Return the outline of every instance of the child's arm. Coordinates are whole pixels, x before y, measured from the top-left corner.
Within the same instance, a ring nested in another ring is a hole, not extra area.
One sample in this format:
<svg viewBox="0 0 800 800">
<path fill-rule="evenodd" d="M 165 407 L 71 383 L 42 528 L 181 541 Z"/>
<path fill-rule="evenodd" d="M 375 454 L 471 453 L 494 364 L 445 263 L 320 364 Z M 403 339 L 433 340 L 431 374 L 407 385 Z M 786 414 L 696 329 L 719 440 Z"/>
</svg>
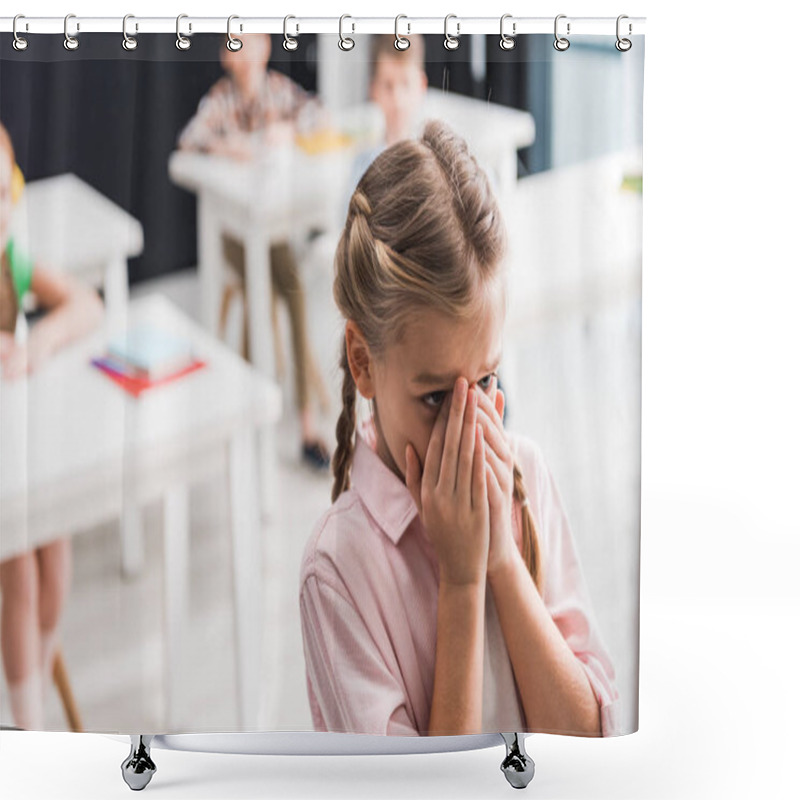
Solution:
<svg viewBox="0 0 800 800">
<path fill-rule="evenodd" d="M 423 469 L 411 443 L 406 447 L 406 482 L 437 555 L 440 573 L 437 614 L 437 632 L 433 694 L 428 724 L 428 736 L 482 733 L 482 704 L 487 554 L 489 541 L 489 513 L 486 486 L 486 466 L 482 432 L 477 426 L 477 389 L 468 387 L 466 380 L 460 377 L 439 412 L 431 434 Z"/>
<path fill-rule="evenodd" d="M 590 629 L 588 596 L 584 590 L 574 546 L 551 474 L 533 445 L 521 439 L 516 456 L 526 487 L 536 488 L 528 500 L 536 506 L 531 508 L 544 559 L 544 574 L 549 577 L 546 606 L 514 541 L 513 524 L 517 511 L 512 499 L 514 452 L 502 424 L 503 394 L 497 391 L 493 381 L 489 394 L 480 395 L 481 419 L 487 432 L 491 468 L 489 500 L 492 510 L 492 537 L 488 576 L 523 704 L 529 728 L 542 731 L 602 735 L 603 729 L 599 702 L 578 651 L 598 642 L 580 640 L 582 634 Z"/>
<path fill-rule="evenodd" d="M 436 651 L 433 693 L 427 735 L 445 735 L 482 733 L 482 706 L 485 609 L 485 580 L 478 585 L 451 585 L 441 581 L 438 594 Z"/>
<path fill-rule="evenodd" d="M 613 667 L 598 634 L 573 538 L 551 473 L 534 444 L 520 439 L 517 457 L 528 487 L 536 488 L 529 496 L 544 559 L 544 571 L 547 582 L 544 597 L 539 593 L 518 549 L 514 547 L 510 558 L 489 577 L 505 639 L 522 699 L 529 729 L 574 734 L 611 735 L 616 727 L 617 694 Z"/>
<path fill-rule="evenodd" d="M 104 307 L 97 293 L 67 273 L 57 272 L 37 266 L 33 269 L 30 289 L 36 297 L 39 304 L 50 312 L 33 325 L 26 343 L 22 346 L 18 345 L 5 353 L 4 374 L 10 377 L 35 370 L 51 355 L 64 345 L 83 336 L 98 326 L 102 320 Z"/>
<path fill-rule="evenodd" d="M 249 137 L 231 128 L 229 104 L 224 101 L 226 85 L 224 78 L 209 90 L 199 103 L 197 111 L 181 132 L 178 139 L 178 148 L 182 150 L 220 155 L 245 160 L 252 156 L 253 145 Z"/>
<path fill-rule="evenodd" d="M 547 609 L 518 550 L 515 557 L 494 575 L 491 584 L 501 625 L 523 704 L 528 729 L 545 732 L 592 735 L 602 735 L 600 709 L 585 671 L 566 641 Z"/>
</svg>

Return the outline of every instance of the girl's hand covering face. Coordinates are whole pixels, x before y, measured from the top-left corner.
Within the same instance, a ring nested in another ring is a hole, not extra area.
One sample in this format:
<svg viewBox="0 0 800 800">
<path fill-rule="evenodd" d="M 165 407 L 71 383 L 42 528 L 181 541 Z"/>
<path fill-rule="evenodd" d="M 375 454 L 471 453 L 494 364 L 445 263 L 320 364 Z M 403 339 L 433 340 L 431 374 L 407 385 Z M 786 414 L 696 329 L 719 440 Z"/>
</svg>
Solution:
<svg viewBox="0 0 800 800">
<path fill-rule="evenodd" d="M 478 423 L 478 395 L 482 393 L 468 386 L 465 378 L 458 378 L 454 389 L 440 409 L 429 440 L 423 470 L 412 445 L 406 444 L 406 484 L 415 501 L 423 524 L 438 555 L 441 581 L 461 585 L 478 583 L 486 577 L 489 549 L 489 511 L 487 487 L 487 465 L 483 429 Z"/>
<path fill-rule="evenodd" d="M 497 378 L 493 379 L 488 393 L 478 392 L 478 425 L 484 432 L 486 444 L 487 482 L 490 522 L 490 542 L 487 567 L 489 577 L 513 556 L 516 545 L 513 536 L 513 526 L 514 460 L 510 445 L 503 426 L 502 417 L 504 406 L 504 394 L 497 387 Z"/>
</svg>

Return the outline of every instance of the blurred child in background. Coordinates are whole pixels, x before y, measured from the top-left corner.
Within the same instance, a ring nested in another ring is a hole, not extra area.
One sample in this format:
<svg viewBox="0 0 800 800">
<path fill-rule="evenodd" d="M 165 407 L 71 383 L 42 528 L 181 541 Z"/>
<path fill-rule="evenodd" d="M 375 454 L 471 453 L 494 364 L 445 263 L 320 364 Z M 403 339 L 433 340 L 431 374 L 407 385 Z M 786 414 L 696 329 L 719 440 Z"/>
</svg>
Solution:
<svg viewBox="0 0 800 800">
<path fill-rule="evenodd" d="M 310 126 L 324 118 L 324 110 L 316 98 L 286 76 L 267 67 L 271 54 L 271 38 L 269 34 L 247 34 L 241 36 L 244 46 L 240 51 L 232 52 L 226 47 L 227 35 L 220 46 L 220 60 L 226 74 L 216 82 L 201 100 L 196 114 L 181 133 L 178 142 L 179 148 L 221 155 L 247 161 L 255 158 L 261 148 L 286 144 L 293 140 L 299 121 Z M 316 429 L 309 393 L 312 357 L 308 338 L 305 294 L 294 253 L 287 240 L 271 243 L 269 255 L 273 292 L 286 300 L 289 313 L 294 354 L 296 402 L 300 417 L 302 437 L 301 454 L 304 461 L 316 468 L 327 470 L 330 462 L 329 451 Z M 223 233 L 223 248 L 225 259 L 244 281 L 244 248 L 241 241 Z"/>
<path fill-rule="evenodd" d="M 0 380 L 18 379 L 39 368 L 45 360 L 61 347 L 97 327 L 103 319 L 103 305 L 97 293 L 66 274 L 53 272 L 34 264 L 20 249 L 9 234 L 12 209 L 23 184 L 8 131 L 0 125 Z M 40 731 L 44 724 L 44 695 L 52 670 L 62 612 L 71 576 L 71 544 L 68 536 L 0 562 L 0 596 L 2 603 L 0 622 L 0 646 L 12 713 L 18 727 Z M 21 307 L 28 291 L 34 296 L 38 307 L 47 312 L 32 326 L 29 335 Z"/>
<path fill-rule="evenodd" d="M 384 132 L 382 142 L 362 152 L 356 157 L 351 180 L 352 185 L 348 200 L 360 178 L 374 158 L 385 148 L 403 139 L 412 138 L 420 133 L 421 117 L 420 113 L 427 89 L 428 83 L 425 67 L 425 38 L 417 34 L 409 36 L 410 46 L 401 52 L 395 48 L 395 35 L 372 35 L 370 45 L 370 76 L 369 99 L 381 109 L 384 122 Z"/>
</svg>

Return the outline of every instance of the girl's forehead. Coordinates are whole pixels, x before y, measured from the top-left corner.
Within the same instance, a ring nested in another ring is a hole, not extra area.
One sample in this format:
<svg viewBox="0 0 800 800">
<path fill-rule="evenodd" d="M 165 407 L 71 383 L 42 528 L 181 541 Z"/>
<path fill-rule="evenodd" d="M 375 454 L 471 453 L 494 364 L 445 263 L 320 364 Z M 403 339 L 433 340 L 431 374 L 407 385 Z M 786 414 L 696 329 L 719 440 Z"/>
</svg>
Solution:
<svg viewBox="0 0 800 800">
<path fill-rule="evenodd" d="M 469 378 L 478 378 L 481 370 L 494 367 L 501 354 L 502 346 L 502 316 L 497 307 L 488 303 L 481 312 L 458 319 L 436 310 L 426 309 L 416 312 L 404 327 L 404 335 L 395 348 L 397 357 L 404 371 L 413 380 L 421 376 L 457 377 L 461 374 Z"/>
</svg>

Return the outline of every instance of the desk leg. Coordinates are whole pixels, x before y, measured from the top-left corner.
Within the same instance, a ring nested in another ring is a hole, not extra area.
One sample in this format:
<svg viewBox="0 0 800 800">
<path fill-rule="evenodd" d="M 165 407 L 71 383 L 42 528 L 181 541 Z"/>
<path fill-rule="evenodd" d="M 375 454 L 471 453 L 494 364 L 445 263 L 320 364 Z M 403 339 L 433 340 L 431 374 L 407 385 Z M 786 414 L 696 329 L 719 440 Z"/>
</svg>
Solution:
<svg viewBox="0 0 800 800">
<path fill-rule="evenodd" d="M 166 712 L 165 726 L 172 729 L 178 722 L 175 711 L 181 695 L 180 687 L 186 676 L 184 665 L 189 586 L 189 489 L 185 483 L 169 489 L 164 498 L 163 536 L 164 546 L 165 650 L 164 667 L 165 706 Z"/>
<path fill-rule="evenodd" d="M 273 522 L 277 509 L 278 476 L 276 427 L 273 423 L 260 428 L 257 434 L 259 478 L 258 490 L 262 519 L 268 524 Z"/>
<path fill-rule="evenodd" d="M 221 234 L 222 230 L 216 210 L 215 200 L 206 193 L 199 193 L 198 198 L 198 268 L 201 297 L 201 323 L 206 330 L 216 337 L 218 332 L 218 323 L 223 291 L 222 283 L 223 259 Z"/>
<path fill-rule="evenodd" d="M 246 283 L 248 339 L 249 349 L 253 365 L 270 380 L 274 380 L 274 350 L 271 338 L 271 327 L 269 316 L 272 305 L 272 288 L 270 259 L 268 249 L 268 238 L 257 228 L 249 233 L 245 242 L 245 279 Z"/>
<path fill-rule="evenodd" d="M 124 257 L 113 260 L 107 264 L 104 279 L 104 298 L 106 314 L 106 330 L 109 336 L 125 329 L 129 297 L 127 261 Z"/>
<path fill-rule="evenodd" d="M 144 564 L 144 548 L 143 509 L 138 497 L 134 456 L 126 452 L 122 457 L 120 534 L 121 538 L 121 569 L 124 579 L 133 579 L 141 574 Z M 126 438 L 130 436 L 131 440 L 139 425 L 139 407 L 132 398 L 126 398 L 123 418 Z"/>
<path fill-rule="evenodd" d="M 123 577 L 130 579 L 139 575 L 142 570 L 144 559 L 142 511 L 138 504 L 134 502 L 128 502 L 123 499 L 123 507 L 120 520 L 121 546 L 121 566 Z"/>
<path fill-rule="evenodd" d="M 498 194 L 505 195 L 511 193 L 515 189 L 517 182 L 517 150 L 514 147 L 507 152 L 502 154 L 497 164 L 498 174 L 498 186 L 497 188 Z"/>
<path fill-rule="evenodd" d="M 263 574 L 260 544 L 261 528 L 258 510 L 257 485 L 258 465 L 256 457 L 255 431 L 251 428 L 235 434 L 229 445 L 229 479 L 231 518 L 231 538 L 235 615 L 236 658 L 239 724 L 243 730 L 256 730 L 260 705 L 261 641 L 263 634 L 263 618 L 261 588 Z"/>
<path fill-rule="evenodd" d="M 272 285 L 268 238 L 257 231 L 248 236 L 245 245 L 245 271 L 248 326 L 247 330 L 249 349 L 254 367 L 270 380 L 274 380 L 275 372 L 271 322 L 270 317 L 272 306 Z M 275 428 L 271 425 L 258 431 L 259 470 L 260 474 L 259 490 L 261 513 L 268 518 L 274 513 L 276 501 L 275 495 L 277 474 Z"/>
</svg>

